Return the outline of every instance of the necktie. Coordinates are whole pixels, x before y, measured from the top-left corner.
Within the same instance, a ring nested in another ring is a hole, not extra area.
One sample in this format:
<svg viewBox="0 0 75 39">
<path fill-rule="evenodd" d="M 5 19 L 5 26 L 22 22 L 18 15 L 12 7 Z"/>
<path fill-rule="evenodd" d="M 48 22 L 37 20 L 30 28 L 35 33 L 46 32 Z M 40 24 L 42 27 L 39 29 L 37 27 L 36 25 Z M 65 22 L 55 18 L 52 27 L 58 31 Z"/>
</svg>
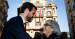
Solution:
<svg viewBox="0 0 75 39">
<path fill-rule="evenodd" d="M 24 28 L 26 31 L 26 23 L 24 23 Z"/>
</svg>

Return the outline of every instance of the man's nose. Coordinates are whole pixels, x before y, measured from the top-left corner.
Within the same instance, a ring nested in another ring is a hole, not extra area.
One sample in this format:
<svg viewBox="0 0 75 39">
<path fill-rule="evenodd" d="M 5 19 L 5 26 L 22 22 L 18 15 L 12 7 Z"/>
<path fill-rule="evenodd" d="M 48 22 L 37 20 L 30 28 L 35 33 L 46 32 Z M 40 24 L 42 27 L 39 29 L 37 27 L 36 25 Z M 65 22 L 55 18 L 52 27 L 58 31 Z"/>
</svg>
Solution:
<svg viewBox="0 0 75 39">
<path fill-rule="evenodd" d="M 36 17 L 36 15 L 34 15 L 31 17 Z"/>
<path fill-rule="evenodd" d="M 33 18 L 33 17 L 34 16 L 30 17 Z"/>
</svg>

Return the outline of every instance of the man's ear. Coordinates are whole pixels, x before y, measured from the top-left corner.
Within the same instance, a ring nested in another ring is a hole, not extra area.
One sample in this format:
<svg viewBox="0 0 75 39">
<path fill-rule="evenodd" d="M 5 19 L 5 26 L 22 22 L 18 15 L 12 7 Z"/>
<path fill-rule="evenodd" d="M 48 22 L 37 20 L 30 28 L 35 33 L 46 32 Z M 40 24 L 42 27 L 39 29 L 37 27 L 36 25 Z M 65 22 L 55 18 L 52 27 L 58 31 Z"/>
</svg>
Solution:
<svg viewBox="0 0 75 39">
<path fill-rule="evenodd" d="M 29 13 L 29 9 L 27 7 L 25 11 L 27 13 Z"/>
<path fill-rule="evenodd" d="M 29 14 L 29 9 L 27 7 L 24 12 L 26 16 Z"/>
</svg>

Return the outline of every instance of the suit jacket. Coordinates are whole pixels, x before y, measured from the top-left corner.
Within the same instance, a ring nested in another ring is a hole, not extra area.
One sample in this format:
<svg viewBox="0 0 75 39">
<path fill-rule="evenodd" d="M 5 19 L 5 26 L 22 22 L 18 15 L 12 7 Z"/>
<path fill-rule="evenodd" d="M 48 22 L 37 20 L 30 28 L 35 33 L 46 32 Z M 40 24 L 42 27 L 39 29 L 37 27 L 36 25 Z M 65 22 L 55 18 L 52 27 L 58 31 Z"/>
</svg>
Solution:
<svg viewBox="0 0 75 39">
<path fill-rule="evenodd" d="M 28 32 L 27 34 L 25 30 L 24 29 L 24 25 L 21 17 L 19 16 L 17 16 L 12 18 L 5 24 L 2 34 L 1 39 L 31 39 L 29 35 L 28 36 Z"/>
</svg>

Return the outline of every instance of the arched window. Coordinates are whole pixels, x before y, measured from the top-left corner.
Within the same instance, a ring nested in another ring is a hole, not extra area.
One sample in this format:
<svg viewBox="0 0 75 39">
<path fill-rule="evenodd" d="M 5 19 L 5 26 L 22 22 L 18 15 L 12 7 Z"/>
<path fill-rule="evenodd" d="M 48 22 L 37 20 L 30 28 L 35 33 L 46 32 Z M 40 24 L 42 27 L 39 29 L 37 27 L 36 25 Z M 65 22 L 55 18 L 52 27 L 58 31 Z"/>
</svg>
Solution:
<svg viewBox="0 0 75 39">
<path fill-rule="evenodd" d="M 39 18 L 36 18 L 35 25 L 37 26 L 41 26 L 41 22 L 40 22 Z"/>
<path fill-rule="evenodd" d="M 69 12 L 71 12 L 71 6 L 69 4 Z"/>
<path fill-rule="evenodd" d="M 51 12 L 49 10 L 47 13 L 47 16 L 51 16 Z"/>
<path fill-rule="evenodd" d="M 40 22 L 36 22 L 36 25 L 39 26 L 42 24 Z"/>
<path fill-rule="evenodd" d="M 55 13 L 55 9 L 53 7 L 53 13 Z"/>
<path fill-rule="evenodd" d="M 55 17 L 54 20 L 56 20 Z"/>
</svg>

